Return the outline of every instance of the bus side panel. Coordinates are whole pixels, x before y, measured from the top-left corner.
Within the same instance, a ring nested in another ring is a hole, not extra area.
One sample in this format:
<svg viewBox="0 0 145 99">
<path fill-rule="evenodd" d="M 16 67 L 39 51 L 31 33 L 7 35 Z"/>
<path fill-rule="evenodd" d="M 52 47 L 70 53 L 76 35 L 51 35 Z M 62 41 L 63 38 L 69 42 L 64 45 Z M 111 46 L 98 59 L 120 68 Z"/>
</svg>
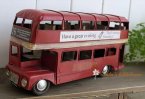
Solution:
<svg viewBox="0 0 145 99">
<path fill-rule="evenodd" d="M 104 67 L 104 66 L 108 65 L 112 66 L 114 70 L 118 70 L 119 68 L 119 60 L 120 46 L 122 45 L 118 44 L 114 44 L 116 45 L 110 45 L 98 46 L 87 48 L 83 48 L 83 50 L 90 50 L 105 49 L 104 57 L 97 58 L 93 58 L 93 54 L 92 57 L 92 59 L 79 60 L 75 60 L 71 61 L 62 62 L 59 60 L 60 62 L 58 66 L 59 69 L 57 75 L 57 84 L 63 83 L 71 81 L 76 80 L 83 78 L 89 77 L 93 75 L 93 70 L 95 69 L 99 71 L 101 73 Z M 116 54 L 111 55 L 107 55 L 108 51 L 108 49 L 112 49 L 110 48 L 115 48 L 116 50 Z M 61 59 L 61 58 L 62 57 L 58 58 Z M 72 48 L 71 50 L 73 50 Z M 75 48 L 74 50 L 76 50 Z"/>
<path fill-rule="evenodd" d="M 83 60 L 81 61 L 72 61 L 72 62 L 70 61 L 62 63 L 61 62 L 59 67 L 62 67 L 60 68 L 59 68 L 59 72 L 57 76 L 58 82 L 58 84 L 67 82 L 80 79 L 83 78 L 89 77 L 92 76 L 93 67 L 92 60 L 85 61 Z"/>
<path fill-rule="evenodd" d="M 128 37 L 128 30 L 121 30 L 121 34 L 120 38 L 123 39 L 127 39 Z"/>
<path fill-rule="evenodd" d="M 58 76 L 57 81 L 58 79 L 58 84 L 60 84 L 68 82 L 77 80 L 85 78 L 92 76 L 93 76 L 93 73 L 91 69 L 89 70 L 83 71 L 70 74 L 65 75 L 61 76 L 63 75 Z"/>
<path fill-rule="evenodd" d="M 93 65 L 96 70 L 100 70 L 98 71 L 101 72 L 103 68 L 106 64 L 105 58 L 104 57 L 102 58 L 95 58 L 94 61 L 94 65 Z"/>
<path fill-rule="evenodd" d="M 55 31 L 51 30 L 47 31 L 49 30 L 38 30 L 35 43 L 55 43 L 60 41 L 60 31 L 58 30 Z"/>
</svg>

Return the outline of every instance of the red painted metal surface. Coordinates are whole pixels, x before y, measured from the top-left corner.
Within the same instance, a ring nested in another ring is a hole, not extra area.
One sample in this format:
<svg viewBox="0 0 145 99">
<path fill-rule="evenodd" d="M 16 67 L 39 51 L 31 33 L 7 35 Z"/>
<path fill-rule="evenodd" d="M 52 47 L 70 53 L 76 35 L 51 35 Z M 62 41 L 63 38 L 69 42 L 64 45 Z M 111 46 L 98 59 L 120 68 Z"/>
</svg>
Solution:
<svg viewBox="0 0 145 99">
<path fill-rule="evenodd" d="M 16 18 L 22 17 L 21 18 L 31 19 L 33 22 L 31 32 L 31 37 L 29 42 L 34 43 L 42 43 L 59 42 L 59 37 L 60 32 L 63 31 L 64 27 L 64 23 L 63 21 L 67 20 L 68 21 L 95 21 L 93 22 L 102 21 L 106 21 L 111 22 L 109 21 L 116 22 L 124 22 L 128 23 L 128 20 L 125 18 L 121 16 L 112 15 L 108 14 L 102 14 L 88 13 L 74 12 L 60 11 L 46 10 L 35 10 L 30 9 L 26 10 L 23 10 L 19 12 L 16 14 Z M 54 35 L 52 31 L 44 30 L 40 30 L 39 31 L 38 26 L 41 20 L 42 21 L 47 21 L 50 20 L 54 20 L 58 21 L 58 20 L 62 21 L 62 29 L 61 31 L 56 31 L 55 31 Z M 125 33 L 124 31 L 121 30 L 119 31 L 122 31 L 121 34 L 121 39 L 124 39 L 122 35 L 127 35 L 128 31 L 128 28 Z M 77 31 L 83 31 L 81 30 L 74 30 Z M 82 28 L 81 26 L 81 22 L 80 24 L 80 28 Z M 54 39 L 51 38 L 53 35 Z M 96 30 L 91 30 L 94 31 L 98 31 Z M 14 25 L 14 27 L 18 27 L 16 26 Z"/>
<path fill-rule="evenodd" d="M 122 68 L 123 66 L 123 64 L 119 62 L 119 55 L 120 51 L 119 53 L 120 47 L 123 45 L 121 44 L 115 44 L 117 45 L 112 45 L 96 46 L 89 46 L 89 48 L 87 47 L 76 48 L 64 49 L 60 50 L 60 52 L 67 51 L 71 51 L 78 50 L 76 51 L 87 50 L 100 49 L 105 48 L 109 48 L 113 47 L 117 48 L 117 50 L 116 55 L 110 56 L 106 56 L 102 58 L 93 58 L 93 55 L 91 59 L 85 60 L 77 60 L 71 61 L 61 62 L 61 58 L 58 59 L 60 59 L 59 62 L 58 67 L 59 69 L 57 75 L 58 75 L 57 77 L 58 83 L 64 83 L 70 81 L 77 80 L 83 78 L 89 77 L 93 75 L 93 70 L 96 69 L 100 71 L 101 72 L 104 66 L 107 65 L 111 65 L 114 70 L 118 70 Z M 115 60 L 117 61 L 112 61 Z"/>
<path fill-rule="evenodd" d="M 55 12 L 57 11 L 49 10 L 39 10 L 29 9 L 25 9 L 27 10 L 23 10 L 17 13 L 16 16 L 16 17 L 20 17 L 29 19 L 37 21 L 44 20 L 63 20 L 63 18 L 64 16 L 64 19 L 69 20 L 80 20 L 79 15 L 83 21 L 83 19 L 86 20 L 84 19 L 89 20 L 96 20 L 88 14 L 83 13 L 85 14 L 75 12 L 71 13 L 63 11 L 59 11 L 59 13 Z M 115 21 L 119 21 L 118 17 L 124 22 L 124 21 L 127 22 L 129 21 L 125 18 L 120 16 L 117 16 L 116 17 L 113 15 L 108 15 L 106 16 L 110 19 L 108 20 Z M 105 16 L 104 18 L 104 15 L 99 14 L 95 14 L 93 12 L 93 15 L 95 15 L 98 19 L 105 20 L 103 21 L 107 20 Z M 75 13 L 77 14 L 72 14 Z"/>
<path fill-rule="evenodd" d="M 47 69 L 44 69 L 40 66 L 38 66 L 36 65 L 23 68 L 20 68 L 13 65 L 7 65 L 7 69 L 11 71 L 12 72 L 17 73 L 15 74 L 19 75 L 19 81 L 17 85 L 17 86 L 22 87 L 21 82 L 22 78 L 24 78 L 28 80 L 28 83 L 26 87 L 25 88 L 25 89 L 30 90 L 32 90 L 32 88 L 37 81 L 41 79 L 45 79 L 50 81 L 54 83 L 54 84 L 56 83 L 54 75 L 54 72 L 51 71 Z"/>
<path fill-rule="evenodd" d="M 23 57 L 22 50 L 23 46 L 18 44 L 14 42 L 10 42 L 9 63 L 7 66 L 7 69 L 12 72 L 16 73 L 19 77 L 17 85 L 21 87 L 22 87 L 21 82 L 22 78 L 26 78 L 28 80 L 28 84 L 27 85 L 24 89 L 31 90 L 35 83 L 40 80 L 43 79 L 47 80 L 51 82 L 56 85 L 59 84 L 92 76 L 93 76 L 93 70 L 96 69 L 100 72 L 102 72 L 103 68 L 107 65 L 111 66 L 114 70 L 118 70 L 122 68 L 123 66 L 122 62 L 123 56 L 123 50 L 121 53 L 120 49 L 125 49 L 123 48 L 124 44 L 123 43 L 113 44 L 104 45 L 90 46 L 83 47 L 69 48 L 54 49 L 46 50 L 42 50 L 40 59 L 22 61 L 22 55 Z M 35 44 L 60 43 L 60 33 L 64 31 L 67 31 L 62 28 L 62 30 L 40 30 L 38 29 L 40 21 L 57 20 L 55 21 L 62 20 L 62 26 L 64 26 L 64 21 L 68 21 L 70 20 L 83 22 L 81 21 L 92 21 L 96 22 L 101 21 L 107 21 L 108 23 L 111 21 L 124 22 L 128 23 L 128 20 L 123 17 L 121 17 L 113 15 L 106 15 L 90 13 L 89 14 L 85 13 L 79 13 L 63 11 L 57 12 L 59 11 L 47 10 L 35 10 L 29 9 L 27 10 L 23 10 L 19 12 L 16 14 L 16 18 L 23 18 L 30 19 L 33 21 L 31 29 L 26 29 L 22 26 L 18 26 L 14 24 L 13 28 L 19 28 L 16 31 L 13 30 L 14 33 L 20 29 L 20 33 L 22 29 L 24 33 L 31 33 L 31 37 L 29 41 L 26 40 L 27 42 Z M 70 61 L 62 61 L 62 53 L 69 51 L 77 51 L 77 56 L 76 60 Z M 91 59 L 81 60 L 79 60 L 80 51 L 82 51 L 83 50 L 92 50 L 92 54 Z M 103 49 L 105 50 L 104 57 L 98 58 L 94 58 L 93 55 L 95 49 Z M 127 39 L 128 37 L 128 29 L 124 30 L 119 29 L 120 33 L 120 38 L 118 39 Z M 116 54 L 111 56 L 107 56 L 108 47 L 109 48 L 116 48 Z M 16 46 L 18 49 L 18 54 L 16 55 L 12 55 L 12 46 Z M 82 31 L 99 31 L 94 29 L 90 30 L 74 30 L 79 32 Z M 68 32 L 73 30 L 67 30 Z M 109 31 L 107 30 L 101 30 L 104 31 Z M 113 30 L 108 30 L 111 31 L 115 31 Z M 76 41 L 79 42 L 81 41 Z"/>
<path fill-rule="evenodd" d="M 11 71 L 19 75 L 20 77 L 19 81 L 18 86 L 22 86 L 21 85 L 20 83 L 22 78 L 25 77 L 29 82 L 27 87 L 24 88 L 31 91 L 32 87 L 36 82 L 37 81 L 41 79 L 45 79 L 50 81 L 54 84 L 59 84 L 67 82 L 84 78 L 88 77 L 93 76 L 93 70 L 96 69 L 100 71 L 100 73 L 105 65 L 111 65 L 114 70 L 118 70 L 122 68 L 123 66 L 123 65 L 119 60 L 120 48 L 121 48 L 123 44 L 111 44 L 113 45 L 109 45 L 91 46 L 87 47 L 75 48 L 68 48 L 64 49 L 50 50 L 57 53 L 56 56 L 47 54 L 47 51 L 43 51 L 42 53 L 41 60 L 31 60 L 23 62 L 19 61 L 20 57 L 13 59 L 17 62 L 16 63 L 12 63 L 14 62 L 10 60 L 10 63 L 12 64 L 7 65 L 7 68 Z M 113 47 L 117 49 L 116 54 L 116 55 L 111 56 L 107 56 L 100 58 L 93 58 L 93 56 L 92 54 L 92 58 L 87 60 L 80 60 L 79 61 L 78 56 L 77 59 L 73 61 L 70 61 L 62 62 L 61 57 L 62 52 L 73 51 L 77 51 L 79 54 L 79 51 L 84 50 L 89 50 L 100 49 L 105 48 L 103 49 L 110 48 Z M 16 64 L 19 64 L 17 67 Z M 117 61 L 114 61 L 115 60 Z"/>
</svg>

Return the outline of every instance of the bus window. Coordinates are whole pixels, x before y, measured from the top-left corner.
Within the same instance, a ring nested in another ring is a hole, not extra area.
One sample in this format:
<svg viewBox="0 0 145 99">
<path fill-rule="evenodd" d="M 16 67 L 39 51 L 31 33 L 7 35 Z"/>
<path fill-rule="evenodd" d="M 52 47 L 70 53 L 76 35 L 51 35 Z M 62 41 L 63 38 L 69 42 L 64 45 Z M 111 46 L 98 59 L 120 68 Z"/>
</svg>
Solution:
<svg viewBox="0 0 145 99">
<path fill-rule="evenodd" d="M 110 22 L 109 27 L 110 30 L 119 30 L 120 28 L 120 23 L 118 22 Z"/>
<path fill-rule="evenodd" d="M 62 28 L 62 21 L 41 21 L 39 25 L 39 29 L 42 30 L 61 30 Z"/>
<path fill-rule="evenodd" d="M 128 30 L 129 26 L 128 22 L 125 22 L 121 23 L 121 30 Z"/>
<path fill-rule="evenodd" d="M 108 48 L 107 52 L 107 56 L 111 56 L 116 54 L 116 48 Z"/>
<path fill-rule="evenodd" d="M 17 18 L 15 23 L 13 24 L 20 26 L 22 25 L 23 19 L 24 18 Z"/>
<path fill-rule="evenodd" d="M 99 21 L 96 23 L 97 29 L 98 30 L 106 30 L 108 27 L 108 22 L 106 21 Z"/>
<path fill-rule="evenodd" d="M 62 21 L 53 21 L 53 30 L 62 30 Z"/>
<path fill-rule="evenodd" d="M 92 21 L 82 21 L 82 29 L 85 30 L 89 30 L 94 29 L 94 22 Z"/>
<path fill-rule="evenodd" d="M 53 21 L 41 21 L 39 25 L 39 29 L 42 30 L 52 30 L 53 28 Z"/>
<path fill-rule="evenodd" d="M 98 50 L 94 50 L 94 58 L 97 58 L 104 57 L 105 51 L 105 49 L 96 49 Z"/>
<path fill-rule="evenodd" d="M 32 20 L 26 19 L 25 18 L 23 27 L 30 29 L 31 29 L 32 25 Z"/>
<path fill-rule="evenodd" d="M 91 59 L 92 54 L 92 50 L 83 50 L 85 51 L 80 51 L 79 60 Z"/>
<path fill-rule="evenodd" d="M 65 21 L 64 25 L 64 29 L 67 30 L 79 30 L 80 28 L 80 24 L 79 23 L 81 22 L 77 21 Z"/>
<path fill-rule="evenodd" d="M 77 55 L 77 51 L 70 51 L 66 52 L 63 52 L 62 55 L 62 61 L 67 61 L 76 60 Z"/>
<path fill-rule="evenodd" d="M 19 47 L 15 46 L 10 47 L 12 48 L 11 51 L 11 55 L 16 56 L 18 56 L 18 48 Z"/>
</svg>

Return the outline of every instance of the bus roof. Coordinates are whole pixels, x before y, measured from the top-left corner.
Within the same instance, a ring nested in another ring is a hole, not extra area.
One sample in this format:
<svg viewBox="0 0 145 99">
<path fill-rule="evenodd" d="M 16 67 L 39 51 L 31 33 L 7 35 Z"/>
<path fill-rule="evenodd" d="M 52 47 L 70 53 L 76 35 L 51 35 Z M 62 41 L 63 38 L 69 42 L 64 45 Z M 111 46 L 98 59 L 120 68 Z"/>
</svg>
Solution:
<svg viewBox="0 0 145 99">
<path fill-rule="evenodd" d="M 124 17 L 113 15 L 108 14 L 104 14 L 88 13 L 76 12 L 62 11 L 46 10 L 47 9 L 43 10 L 29 9 L 24 9 L 26 10 L 22 10 L 17 13 L 16 16 L 17 17 L 29 19 L 37 21 L 48 20 L 64 20 L 62 19 L 67 20 L 74 20 L 78 21 L 76 20 L 92 21 L 115 21 L 128 22 L 128 20 Z"/>
</svg>

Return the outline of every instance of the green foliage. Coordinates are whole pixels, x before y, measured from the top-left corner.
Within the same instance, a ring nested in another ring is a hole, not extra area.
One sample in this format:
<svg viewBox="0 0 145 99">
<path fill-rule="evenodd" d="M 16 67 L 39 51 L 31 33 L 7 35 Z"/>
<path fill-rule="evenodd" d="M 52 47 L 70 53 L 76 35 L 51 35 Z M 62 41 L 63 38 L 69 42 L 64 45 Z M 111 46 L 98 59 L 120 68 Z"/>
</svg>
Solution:
<svg viewBox="0 0 145 99">
<path fill-rule="evenodd" d="M 145 23 L 139 23 L 141 24 L 137 24 L 136 28 L 131 30 L 130 32 L 129 30 L 129 36 L 127 45 L 129 46 L 129 51 L 125 56 L 125 61 L 127 62 L 136 60 L 141 59 L 143 61 L 145 61 Z"/>
</svg>

